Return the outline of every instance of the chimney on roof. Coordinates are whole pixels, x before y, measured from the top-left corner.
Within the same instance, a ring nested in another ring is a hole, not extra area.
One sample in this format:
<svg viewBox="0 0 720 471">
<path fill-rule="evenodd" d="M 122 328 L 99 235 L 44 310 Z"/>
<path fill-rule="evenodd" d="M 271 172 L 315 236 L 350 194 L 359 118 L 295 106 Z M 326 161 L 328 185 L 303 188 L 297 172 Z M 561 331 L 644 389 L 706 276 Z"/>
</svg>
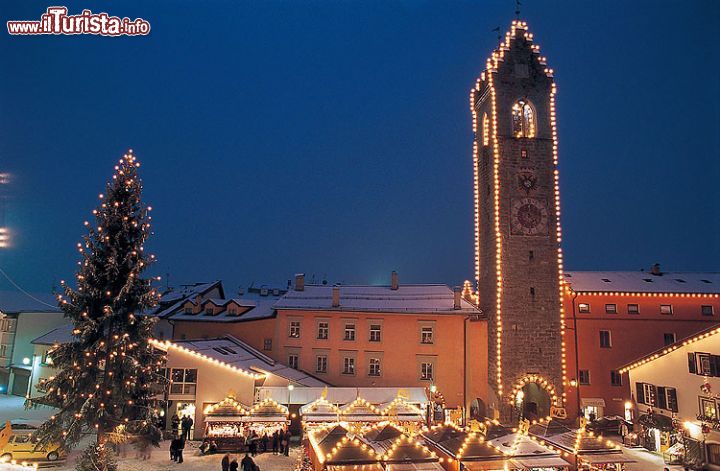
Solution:
<svg viewBox="0 0 720 471">
<path fill-rule="evenodd" d="M 453 309 L 457 310 L 461 309 L 461 300 L 462 292 L 461 287 L 457 286 L 453 288 Z"/>
<path fill-rule="evenodd" d="M 660 265 L 659 263 L 655 263 L 651 268 L 651 274 L 653 275 L 660 276 L 664 273 L 661 272 Z"/>
<path fill-rule="evenodd" d="M 399 286 L 398 274 L 396 271 L 392 271 L 391 274 L 391 287 L 390 285 L 391 290 L 398 290 Z"/>
<path fill-rule="evenodd" d="M 305 276 L 304 273 L 299 273 L 295 275 L 295 291 L 304 291 L 305 280 Z"/>
<path fill-rule="evenodd" d="M 340 287 L 338 286 L 333 286 L 332 289 L 332 307 L 337 309 L 340 305 Z"/>
</svg>

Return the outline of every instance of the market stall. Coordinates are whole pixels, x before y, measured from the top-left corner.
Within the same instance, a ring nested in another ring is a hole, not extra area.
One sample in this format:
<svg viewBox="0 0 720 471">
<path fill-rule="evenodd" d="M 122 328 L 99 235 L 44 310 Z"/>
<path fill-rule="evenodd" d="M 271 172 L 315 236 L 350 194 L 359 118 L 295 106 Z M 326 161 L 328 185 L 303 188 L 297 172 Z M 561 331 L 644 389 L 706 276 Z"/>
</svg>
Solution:
<svg viewBox="0 0 720 471">
<path fill-rule="evenodd" d="M 327 401 L 323 396 L 311 402 L 302 406 L 299 410 L 304 428 L 313 428 L 321 425 L 339 421 L 341 412 L 338 406 Z"/>
<path fill-rule="evenodd" d="M 289 412 L 287 407 L 278 403 L 271 398 L 267 398 L 262 401 L 252 406 L 245 417 L 242 417 L 248 437 L 256 436 L 261 437 L 266 434 L 270 436 L 277 431 L 285 430 L 291 422 L 288 420 Z"/>
<path fill-rule="evenodd" d="M 320 471 L 324 469 L 338 471 L 362 468 L 368 470 L 382 470 L 380 463 L 381 456 L 375 452 L 373 448 L 356 436 L 348 434 L 348 430 L 340 425 L 322 427 L 308 432 L 311 459 L 316 471 Z"/>
<path fill-rule="evenodd" d="M 461 469 L 490 470 L 503 470 L 508 461 L 503 453 L 488 445 L 485 441 L 485 437 L 480 433 L 465 430 L 452 424 L 448 423 L 434 426 L 421 434 L 427 447 L 439 456 L 439 461 L 446 471 L 457 471 Z"/>
<path fill-rule="evenodd" d="M 239 451 L 244 449 L 245 441 L 245 424 L 243 420 L 248 413 L 248 407 L 237 401 L 233 397 L 229 396 L 224 399 L 220 402 L 213 404 L 209 404 L 203 409 L 205 425 L 205 438 L 214 441 L 219 451 Z"/>
<path fill-rule="evenodd" d="M 422 428 L 425 421 L 425 414 L 421 409 L 407 401 L 404 397 L 398 396 L 391 402 L 381 405 L 380 409 L 381 415 L 385 416 L 388 420 L 401 427 L 408 433 L 412 433 Z"/>
<path fill-rule="evenodd" d="M 346 404 L 340 408 L 340 420 L 347 423 L 353 431 L 360 432 L 364 429 L 379 422 L 386 421 L 386 417 L 382 415 L 380 409 L 375 406 L 366 400 L 358 397 L 353 402 Z"/>
<path fill-rule="evenodd" d="M 429 449 L 420 438 L 409 436 L 396 426 L 391 424 L 377 425 L 363 435 L 362 440 L 372 447 L 385 465 L 386 470 L 420 469 L 442 471 L 437 453 Z M 415 468 L 421 464 L 422 468 Z"/>
</svg>

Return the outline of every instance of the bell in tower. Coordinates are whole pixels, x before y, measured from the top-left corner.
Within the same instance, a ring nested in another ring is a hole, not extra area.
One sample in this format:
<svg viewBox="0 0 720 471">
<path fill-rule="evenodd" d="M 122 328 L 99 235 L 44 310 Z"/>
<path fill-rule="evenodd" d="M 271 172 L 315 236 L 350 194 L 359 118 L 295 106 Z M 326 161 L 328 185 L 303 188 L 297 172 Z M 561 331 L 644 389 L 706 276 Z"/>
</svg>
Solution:
<svg viewBox="0 0 720 471">
<path fill-rule="evenodd" d="M 513 22 L 504 40 L 491 56 L 470 97 L 475 137 L 473 149 L 474 176 L 476 277 L 480 307 L 489 318 L 489 405 L 503 422 L 521 418 L 536 419 L 559 413 L 564 405 L 565 357 L 563 340 L 564 320 L 562 309 L 562 263 L 555 102 L 556 90 L 553 77 L 524 21 Z"/>
</svg>

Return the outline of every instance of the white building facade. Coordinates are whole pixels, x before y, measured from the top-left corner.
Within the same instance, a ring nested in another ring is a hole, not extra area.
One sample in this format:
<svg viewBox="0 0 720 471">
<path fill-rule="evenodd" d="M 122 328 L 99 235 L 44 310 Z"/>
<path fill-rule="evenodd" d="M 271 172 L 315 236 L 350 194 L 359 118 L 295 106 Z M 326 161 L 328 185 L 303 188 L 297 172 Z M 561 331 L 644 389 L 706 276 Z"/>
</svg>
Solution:
<svg viewBox="0 0 720 471">
<path fill-rule="evenodd" d="M 628 372 L 641 427 L 641 432 L 650 437 L 650 448 L 668 455 L 676 450 L 683 458 L 684 464 L 692 466 L 705 465 L 703 469 L 720 470 L 720 327 L 716 325 L 691 337 L 679 341 L 623 367 L 620 372 Z"/>
</svg>

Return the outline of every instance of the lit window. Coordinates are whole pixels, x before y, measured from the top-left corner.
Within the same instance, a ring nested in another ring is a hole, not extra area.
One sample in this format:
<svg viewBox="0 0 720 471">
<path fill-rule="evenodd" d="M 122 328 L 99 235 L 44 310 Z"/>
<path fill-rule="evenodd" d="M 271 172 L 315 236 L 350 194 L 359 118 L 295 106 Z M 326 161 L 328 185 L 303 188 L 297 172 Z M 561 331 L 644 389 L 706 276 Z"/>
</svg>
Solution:
<svg viewBox="0 0 720 471">
<path fill-rule="evenodd" d="M 424 344 L 432 344 L 434 343 L 433 336 L 433 328 L 429 326 L 426 326 L 421 328 L 421 343 Z"/>
<path fill-rule="evenodd" d="M 533 108 L 526 100 L 520 100 L 512 106 L 512 113 L 513 135 L 517 138 L 531 138 L 535 137 L 535 117 Z"/>
<path fill-rule="evenodd" d="M 343 369 L 342 374 L 347 375 L 354 375 L 355 373 L 355 359 L 351 357 L 345 357 L 343 360 Z"/>
<path fill-rule="evenodd" d="M 718 417 L 718 411 L 715 405 L 714 400 L 700 397 L 700 402 L 701 414 L 707 421 L 716 420 Z"/>
<path fill-rule="evenodd" d="M 578 307 L 578 311 L 581 313 L 590 313 L 590 305 L 587 303 L 579 303 Z"/>
<path fill-rule="evenodd" d="M 483 145 L 487 147 L 490 143 L 490 128 L 489 130 L 490 124 L 489 119 L 487 113 L 483 113 L 482 127 Z"/>
<path fill-rule="evenodd" d="M 374 342 L 380 342 L 381 340 L 381 326 L 376 324 L 374 324 L 370 326 L 370 330 L 369 341 Z"/>
<path fill-rule="evenodd" d="M 605 308 L 606 313 L 611 314 L 616 314 L 617 312 L 617 308 L 616 304 L 607 304 L 606 303 Z"/>
<path fill-rule="evenodd" d="M 288 359 L 288 365 L 289 367 L 294 369 L 298 369 L 299 362 L 299 358 L 297 354 L 289 354 Z"/>
<path fill-rule="evenodd" d="M 673 309 L 672 305 L 661 305 L 660 308 L 660 313 L 664 315 L 672 315 L 673 313 Z"/>
<path fill-rule="evenodd" d="M 589 385 L 590 383 L 590 375 L 589 370 L 579 370 L 579 384 L 584 385 Z"/>
<path fill-rule="evenodd" d="M 611 348 L 611 335 L 610 331 L 602 330 L 599 332 L 600 342 L 600 347 L 605 348 Z"/>
<path fill-rule="evenodd" d="M 171 386 L 170 393 L 175 394 L 194 395 L 196 391 L 197 377 L 197 369 L 171 368 Z"/>
<path fill-rule="evenodd" d="M 350 341 L 354 341 L 355 339 L 355 324 L 347 324 L 345 325 L 344 336 L 344 340 Z"/>
<path fill-rule="evenodd" d="M 328 364 L 328 360 L 327 356 L 323 355 L 320 355 L 316 357 L 316 372 L 321 373 L 325 373 L 327 372 Z"/>
<path fill-rule="evenodd" d="M 318 326 L 317 338 L 325 340 L 328 339 L 329 335 L 329 323 L 327 322 L 320 322 L 319 321 Z"/>
<path fill-rule="evenodd" d="M 301 326 L 300 321 L 291 321 L 290 324 L 289 337 L 294 338 L 300 338 L 300 332 Z"/>
<path fill-rule="evenodd" d="M 675 333 L 664 333 L 663 335 L 664 341 L 664 345 L 667 346 L 672 344 L 676 342 L 676 337 Z"/>
<path fill-rule="evenodd" d="M 611 385 L 614 386 L 621 386 L 622 384 L 622 376 L 618 371 L 614 370 L 613 369 L 610 373 L 611 379 Z"/>
<path fill-rule="evenodd" d="M 704 316 L 710 316 L 714 315 L 714 310 L 712 305 L 702 305 L 701 308 L 701 314 Z"/>
<path fill-rule="evenodd" d="M 639 314 L 639 305 L 637 304 L 628 304 L 627 306 L 627 310 L 628 314 Z"/>
<path fill-rule="evenodd" d="M 420 375 L 420 379 L 423 380 L 433 380 L 433 363 L 427 362 L 423 362 L 422 364 L 421 362 Z"/>
<path fill-rule="evenodd" d="M 376 358 L 371 358 L 369 362 L 369 370 L 368 375 L 371 376 L 380 376 L 380 359 Z"/>
</svg>

